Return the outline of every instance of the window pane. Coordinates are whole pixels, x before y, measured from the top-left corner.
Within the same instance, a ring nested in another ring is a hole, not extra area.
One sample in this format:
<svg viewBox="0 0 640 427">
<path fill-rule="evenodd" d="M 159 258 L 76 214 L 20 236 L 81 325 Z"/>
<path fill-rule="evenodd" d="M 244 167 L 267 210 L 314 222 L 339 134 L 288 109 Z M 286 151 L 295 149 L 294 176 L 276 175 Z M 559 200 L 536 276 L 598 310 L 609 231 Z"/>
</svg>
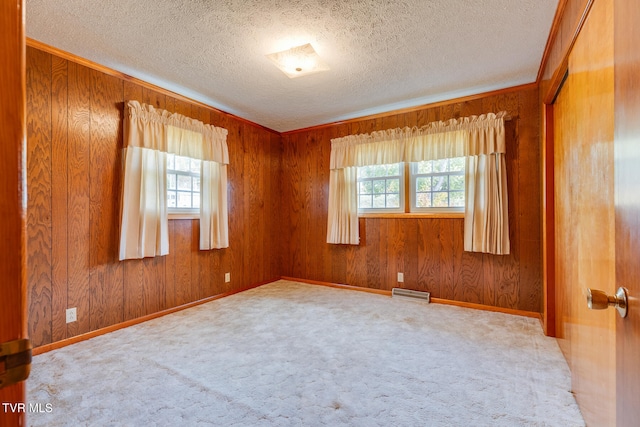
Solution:
<svg viewBox="0 0 640 427">
<path fill-rule="evenodd" d="M 370 181 L 359 182 L 360 189 L 359 192 L 361 194 L 371 194 L 372 192 L 372 182 Z"/>
<path fill-rule="evenodd" d="M 464 207 L 465 205 L 464 192 L 451 192 L 449 193 L 450 201 L 450 206 L 455 207 Z"/>
<path fill-rule="evenodd" d="M 454 158 L 450 159 L 450 171 L 464 171 L 465 167 L 465 158 L 463 157 L 457 157 L 459 158 Z"/>
<path fill-rule="evenodd" d="M 446 192 L 434 192 L 433 195 L 433 206 L 436 207 L 448 207 L 448 193 Z"/>
<path fill-rule="evenodd" d="M 431 207 L 431 193 L 419 193 L 417 194 L 416 203 L 416 207 L 422 208 Z"/>
<path fill-rule="evenodd" d="M 359 208 L 372 208 L 372 197 L 367 195 L 363 196 L 361 195 L 359 198 Z"/>
<path fill-rule="evenodd" d="M 433 166 L 433 171 L 436 172 L 446 172 L 448 168 L 448 159 L 444 159 L 440 160 L 436 160 L 432 162 L 435 164 Z"/>
<path fill-rule="evenodd" d="M 448 190 L 448 179 L 449 177 L 445 175 L 446 176 L 435 176 L 431 179 L 433 179 L 433 191 L 444 191 Z"/>
<path fill-rule="evenodd" d="M 425 173 L 429 173 L 433 172 L 432 165 L 432 161 L 422 161 L 417 163 L 417 173 L 421 174 Z"/>
<path fill-rule="evenodd" d="M 411 211 L 430 210 L 439 210 L 443 208 L 457 208 L 465 206 L 465 157 L 454 158 L 412 163 L 411 169 L 412 195 Z"/>
<path fill-rule="evenodd" d="M 376 194 L 384 194 L 385 190 L 385 180 L 376 180 L 374 181 L 373 182 L 373 193 Z"/>
<path fill-rule="evenodd" d="M 431 190 L 431 177 L 420 177 L 416 179 L 416 184 L 417 190 L 418 192 L 429 191 Z"/>
<path fill-rule="evenodd" d="M 387 197 L 387 207 L 392 208 L 399 208 L 400 206 L 400 202 L 399 195 L 397 194 L 388 194 Z"/>
<path fill-rule="evenodd" d="M 359 167 L 357 173 L 358 179 L 362 179 L 369 178 L 372 176 L 370 167 L 366 166 L 364 167 Z"/>
<path fill-rule="evenodd" d="M 449 180 L 450 190 L 459 190 L 463 191 L 464 189 L 464 176 L 460 175 L 453 175 L 448 178 L 450 179 Z"/>
<path fill-rule="evenodd" d="M 190 159 L 190 171 L 196 173 L 200 173 L 201 161 L 202 160 L 196 159 Z"/>
<path fill-rule="evenodd" d="M 403 182 L 402 177 L 404 170 L 404 163 L 394 163 L 396 164 L 378 165 L 374 165 L 359 167 L 357 171 L 358 187 L 358 209 L 383 210 L 392 209 L 399 210 L 403 208 L 402 204 L 403 192 Z"/>
<path fill-rule="evenodd" d="M 362 179 L 379 177 L 394 176 L 399 176 L 402 165 L 400 162 L 395 164 L 381 165 L 374 165 L 359 167 L 358 170 L 358 179 Z"/>
<path fill-rule="evenodd" d="M 168 174 L 167 179 L 167 183 L 168 189 L 176 189 L 176 175 L 174 174 Z"/>
<path fill-rule="evenodd" d="M 381 195 L 374 195 L 373 198 L 373 208 L 384 208 L 385 206 L 385 195 L 383 194 Z"/>
<path fill-rule="evenodd" d="M 396 176 L 400 175 L 400 165 L 401 164 L 397 163 L 395 164 L 385 165 L 386 172 L 385 175 L 388 176 Z"/>
<path fill-rule="evenodd" d="M 167 175 L 167 207 L 171 209 L 198 209 L 200 202 L 200 195 L 201 185 L 200 172 L 201 160 L 191 158 L 172 154 L 167 154 L 167 166 L 168 170 Z"/>
<path fill-rule="evenodd" d="M 177 184 L 179 190 L 191 190 L 191 183 L 192 181 L 191 176 L 178 175 Z"/>
<path fill-rule="evenodd" d="M 399 179 L 391 179 L 386 181 L 386 192 L 389 193 L 399 193 L 399 188 L 400 182 L 399 184 Z"/>
<path fill-rule="evenodd" d="M 184 171 L 189 171 L 190 169 L 190 165 L 191 159 L 187 157 L 177 156 L 175 156 L 175 170 Z"/>
<path fill-rule="evenodd" d="M 191 208 L 191 193 L 189 192 L 184 192 L 178 191 L 177 194 L 177 207 L 180 208 Z"/>
<path fill-rule="evenodd" d="M 167 206 L 170 208 L 175 208 L 177 199 L 176 192 L 174 191 L 168 191 L 168 193 L 167 198 L 168 196 L 167 204 L 168 202 Z"/>
</svg>

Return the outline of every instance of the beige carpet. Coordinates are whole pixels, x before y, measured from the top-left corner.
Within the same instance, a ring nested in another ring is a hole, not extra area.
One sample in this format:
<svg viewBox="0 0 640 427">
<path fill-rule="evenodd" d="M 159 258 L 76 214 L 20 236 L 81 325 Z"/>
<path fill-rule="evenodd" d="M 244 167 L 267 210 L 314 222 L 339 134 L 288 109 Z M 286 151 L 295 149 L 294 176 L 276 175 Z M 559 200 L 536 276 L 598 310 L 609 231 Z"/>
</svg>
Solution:
<svg viewBox="0 0 640 427">
<path fill-rule="evenodd" d="M 29 413 L 28 422 L 34 426 L 452 426 L 584 426 L 584 422 L 570 390 L 569 371 L 554 339 L 543 336 L 538 320 L 528 318 L 447 306 L 285 281 L 280 281 L 35 357 L 27 394 L 31 403 L 50 404 L 51 412 Z"/>
</svg>

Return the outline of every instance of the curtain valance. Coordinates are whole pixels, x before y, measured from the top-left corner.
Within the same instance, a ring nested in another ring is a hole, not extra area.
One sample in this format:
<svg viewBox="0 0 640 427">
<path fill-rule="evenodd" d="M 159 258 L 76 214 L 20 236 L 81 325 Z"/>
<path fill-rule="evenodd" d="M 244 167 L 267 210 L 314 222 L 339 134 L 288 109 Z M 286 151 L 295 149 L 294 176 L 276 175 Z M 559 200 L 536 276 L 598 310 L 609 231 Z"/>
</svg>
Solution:
<svg viewBox="0 0 640 427">
<path fill-rule="evenodd" d="M 406 127 L 373 132 L 369 134 L 361 134 L 331 139 L 330 169 L 341 169 L 347 167 L 395 163 L 403 161 L 413 162 L 484 154 L 505 153 L 504 122 L 506 112 L 490 113 L 479 116 L 473 116 L 445 121 L 434 122 L 422 127 Z"/>
<path fill-rule="evenodd" d="M 225 164 L 229 163 L 228 147 L 226 141 L 228 131 L 176 113 L 171 113 L 165 110 L 157 109 L 150 105 L 141 104 L 137 101 L 128 101 L 129 120 L 125 121 L 129 126 L 127 142 L 128 146 L 153 149 L 182 156 Z"/>
</svg>

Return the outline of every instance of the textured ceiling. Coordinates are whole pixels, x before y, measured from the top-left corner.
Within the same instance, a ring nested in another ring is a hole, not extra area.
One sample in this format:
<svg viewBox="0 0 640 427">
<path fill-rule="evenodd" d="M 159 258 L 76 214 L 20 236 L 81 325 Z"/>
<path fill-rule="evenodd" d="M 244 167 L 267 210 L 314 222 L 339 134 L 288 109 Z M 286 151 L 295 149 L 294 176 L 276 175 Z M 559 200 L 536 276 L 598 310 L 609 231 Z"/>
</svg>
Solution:
<svg viewBox="0 0 640 427">
<path fill-rule="evenodd" d="M 26 28 L 28 37 L 173 91 L 278 131 L 285 131 L 458 97 L 535 81 L 558 0 L 192 0 L 26 0 Z M 275 67 L 265 55 L 310 42 L 331 70 L 291 80 Z"/>
</svg>

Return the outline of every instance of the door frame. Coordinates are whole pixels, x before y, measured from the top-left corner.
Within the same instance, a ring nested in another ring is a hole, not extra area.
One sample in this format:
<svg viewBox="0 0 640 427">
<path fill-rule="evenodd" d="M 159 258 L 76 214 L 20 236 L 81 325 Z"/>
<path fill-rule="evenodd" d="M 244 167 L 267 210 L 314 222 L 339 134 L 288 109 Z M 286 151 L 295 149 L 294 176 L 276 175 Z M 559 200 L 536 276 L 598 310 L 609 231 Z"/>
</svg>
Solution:
<svg viewBox="0 0 640 427">
<path fill-rule="evenodd" d="M 3 241 L 3 252 L 0 258 L 0 277 L 3 281 L 0 290 L 0 343 L 27 338 L 26 247 L 26 134 L 25 64 L 24 1 L 20 0 L 0 1 L 0 88 L 3 95 L 0 99 L 0 234 Z M 0 389 L 0 426 L 26 425 L 25 381 Z M 17 405 L 12 407 L 7 404 Z"/>
</svg>

